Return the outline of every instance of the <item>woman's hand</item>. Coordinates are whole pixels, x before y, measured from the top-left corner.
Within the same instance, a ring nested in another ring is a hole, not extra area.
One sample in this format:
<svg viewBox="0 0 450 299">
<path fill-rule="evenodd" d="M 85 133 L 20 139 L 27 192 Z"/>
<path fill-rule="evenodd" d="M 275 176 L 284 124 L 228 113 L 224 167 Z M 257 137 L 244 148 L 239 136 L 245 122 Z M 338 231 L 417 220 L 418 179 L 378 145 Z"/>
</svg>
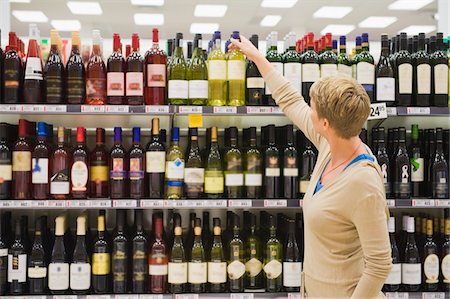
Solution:
<svg viewBox="0 0 450 299">
<path fill-rule="evenodd" d="M 256 47 L 245 37 L 241 35 L 240 36 L 240 41 L 232 38 L 230 39 L 231 43 L 228 47 L 229 50 L 235 49 L 239 49 L 246 55 L 249 60 L 254 61 L 258 59 L 256 58 L 262 57 L 262 55 Z"/>
</svg>

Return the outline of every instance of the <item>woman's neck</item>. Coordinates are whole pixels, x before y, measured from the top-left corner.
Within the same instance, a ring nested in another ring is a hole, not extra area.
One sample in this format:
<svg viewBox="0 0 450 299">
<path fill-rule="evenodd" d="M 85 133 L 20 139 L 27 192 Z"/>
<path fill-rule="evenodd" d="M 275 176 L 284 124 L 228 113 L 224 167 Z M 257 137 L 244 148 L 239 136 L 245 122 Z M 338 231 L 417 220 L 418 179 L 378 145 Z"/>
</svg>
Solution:
<svg viewBox="0 0 450 299">
<path fill-rule="evenodd" d="M 362 147 L 362 142 L 358 136 L 356 136 L 349 139 L 346 139 L 338 137 L 330 138 L 329 142 L 331 155 L 331 159 L 330 166 L 334 167 L 346 161 L 350 162 L 353 157 L 365 152 L 363 145 Z"/>
</svg>

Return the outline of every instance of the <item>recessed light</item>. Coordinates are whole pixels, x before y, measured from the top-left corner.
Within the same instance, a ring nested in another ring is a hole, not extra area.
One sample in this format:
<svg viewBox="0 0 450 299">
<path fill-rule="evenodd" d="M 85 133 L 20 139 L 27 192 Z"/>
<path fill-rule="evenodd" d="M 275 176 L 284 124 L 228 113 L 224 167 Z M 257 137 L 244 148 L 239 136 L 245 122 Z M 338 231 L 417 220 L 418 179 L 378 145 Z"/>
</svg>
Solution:
<svg viewBox="0 0 450 299">
<path fill-rule="evenodd" d="M 30 0 L 9 0 L 10 3 L 29 3 L 32 1 Z"/>
<path fill-rule="evenodd" d="M 164 24 L 164 15 L 162 14 L 156 14 L 140 13 L 136 13 L 138 14 L 134 14 L 134 20 L 136 25 L 153 25 L 155 26 Z"/>
<path fill-rule="evenodd" d="M 225 14 L 227 10 L 228 5 L 196 5 L 194 12 L 194 16 L 197 17 L 224 17 Z"/>
<path fill-rule="evenodd" d="M 296 4 L 298 0 L 263 0 L 261 4 L 261 7 L 268 8 L 291 8 Z"/>
<path fill-rule="evenodd" d="M 70 1 L 66 3 L 68 4 L 67 5 L 72 13 L 72 14 L 79 15 L 102 15 L 102 9 L 99 3 L 98 2 Z"/>
<path fill-rule="evenodd" d="M 279 15 L 267 15 L 261 20 L 260 25 L 260 26 L 265 27 L 272 27 L 276 26 L 281 19 L 281 16 Z"/>
<path fill-rule="evenodd" d="M 334 35 L 346 35 L 355 29 L 355 26 L 353 25 L 337 25 L 333 24 L 335 25 L 327 25 L 321 32 L 322 35 L 324 35 L 329 32 L 330 32 Z"/>
<path fill-rule="evenodd" d="M 423 33 L 427 34 L 432 32 L 436 30 L 436 26 L 432 25 L 411 25 L 399 31 L 399 33 L 402 32 L 406 32 L 408 36 L 409 35 L 416 35 L 419 33 Z"/>
<path fill-rule="evenodd" d="M 353 9 L 352 7 L 344 6 L 323 6 L 315 12 L 314 11 L 313 17 L 316 18 L 323 18 L 340 19 L 344 17 L 352 11 Z"/>
<path fill-rule="evenodd" d="M 13 10 L 12 13 L 19 21 L 24 22 L 44 23 L 48 22 L 48 18 L 47 17 L 42 11 L 22 10 Z"/>
<path fill-rule="evenodd" d="M 385 28 L 397 21 L 397 17 L 379 16 L 371 16 L 360 22 L 358 26 L 362 28 Z"/>
<path fill-rule="evenodd" d="M 78 31 L 81 29 L 81 25 L 80 21 L 76 20 L 53 20 L 52 19 L 51 24 L 54 28 L 55 29 L 59 31 Z"/>
<path fill-rule="evenodd" d="M 164 4 L 164 0 L 131 0 L 131 4 L 133 5 L 140 6 L 163 6 Z"/>
<path fill-rule="evenodd" d="M 199 33 L 200 34 L 211 34 L 218 30 L 219 28 L 219 24 L 217 23 L 192 23 L 190 27 L 190 33 L 193 34 Z"/>
<path fill-rule="evenodd" d="M 418 10 L 433 2 L 435 0 L 397 0 L 389 5 L 387 9 L 394 10 Z"/>
</svg>

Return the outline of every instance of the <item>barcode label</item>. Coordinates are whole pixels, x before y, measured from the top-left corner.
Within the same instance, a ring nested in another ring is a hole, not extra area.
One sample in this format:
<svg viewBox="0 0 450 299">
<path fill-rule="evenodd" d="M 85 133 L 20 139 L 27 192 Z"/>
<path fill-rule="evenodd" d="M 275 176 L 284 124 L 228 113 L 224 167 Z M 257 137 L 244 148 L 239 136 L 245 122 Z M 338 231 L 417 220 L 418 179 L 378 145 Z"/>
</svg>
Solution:
<svg viewBox="0 0 450 299">
<path fill-rule="evenodd" d="M 89 299 L 110 299 L 111 297 L 111 295 L 87 295 L 86 298 Z"/>
<path fill-rule="evenodd" d="M 13 207 L 14 205 L 14 201 L 5 200 L 1 200 L 0 202 L 0 206 L 6 208 Z"/>
<path fill-rule="evenodd" d="M 412 206 L 415 207 L 434 207 L 435 205 L 435 200 L 431 199 L 416 199 L 412 200 Z"/>
<path fill-rule="evenodd" d="M 77 296 L 75 295 L 57 295 L 53 296 L 53 299 L 77 299 Z M 88 295 L 87 297 L 89 297 Z"/>
<path fill-rule="evenodd" d="M 160 208 L 164 207 L 164 201 L 162 200 L 141 200 L 140 203 L 140 207 L 143 208 Z"/>
<path fill-rule="evenodd" d="M 68 207 L 79 208 L 86 208 L 91 207 L 92 200 L 69 200 L 66 202 L 66 206 Z"/>
<path fill-rule="evenodd" d="M 105 111 L 108 113 L 129 113 L 129 106 L 127 105 L 107 105 Z"/>
<path fill-rule="evenodd" d="M 163 295 L 160 295 L 155 294 L 151 295 L 141 295 L 140 294 L 139 299 L 162 299 L 164 298 Z"/>
<path fill-rule="evenodd" d="M 407 114 L 420 115 L 429 115 L 430 113 L 430 107 L 407 107 Z"/>
<path fill-rule="evenodd" d="M 82 105 L 81 108 L 81 112 L 84 113 L 104 113 L 105 111 L 105 106 L 101 105 Z"/>
<path fill-rule="evenodd" d="M 48 203 L 48 207 L 53 208 L 65 208 L 66 206 L 66 201 L 60 200 L 49 200 Z"/>
<path fill-rule="evenodd" d="M 368 120 L 380 119 L 384 119 L 388 117 L 387 116 L 386 103 L 375 103 L 371 104 L 371 110 L 369 115 Z"/>
<path fill-rule="evenodd" d="M 202 114 L 203 112 L 203 107 L 189 106 L 180 106 L 179 109 L 179 113 L 186 114 Z"/>
<path fill-rule="evenodd" d="M 288 293 L 288 299 L 300 299 L 301 297 L 300 293 Z"/>
<path fill-rule="evenodd" d="M 147 113 L 156 114 L 165 113 L 169 113 L 169 106 L 153 105 L 149 106 L 146 106 L 145 108 L 145 112 Z"/>
<path fill-rule="evenodd" d="M 227 201 L 225 200 L 205 200 L 205 202 L 206 206 L 217 207 L 227 207 Z"/>
<path fill-rule="evenodd" d="M 445 293 L 443 292 L 423 292 L 422 295 L 422 299 L 445 299 Z"/>
<path fill-rule="evenodd" d="M 137 203 L 136 200 L 126 200 L 120 199 L 122 200 L 113 200 L 113 207 L 118 208 L 133 208 L 137 207 Z"/>
<path fill-rule="evenodd" d="M 104 208 L 111 207 L 111 201 L 109 200 L 92 200 L 91 203 L 91 207 L 96 208 Z"/>
<path fill-rule="evenodd" d="M 409 299 L 409 293 L 405 292 L 393 292 L 389 293 L 390 292 L 386 293 L 386 297 L 388 298 L 405 299 Z"/>
<path fill-rule="evenodd" d="M 48 201 L 44 200 L 36 200 L 32 201 L 32 207 L 39 208 L 43 208 L 48 207 Z"/>
<path fill-rule="evenodd" d="M 437 200 L 437 206 L 440 207 L 450 207 L 450 200 Z"/>
<path fill-rule="evenodd" d="M 0 111 L 5 112 L 22 112 L 23 110 L 23 106 L 21 105 L 0 105 Z"/>
<path fill-rule="evenodd" d="M 46 107 L 43 105 L 23 105 L 23 112 L 30 112 L 41 113 L 46 112 Z"/>
<path fill-rule="evenodd" d="M 220 107 L 217 106 L 213 108 L 213 113 L 218 114 L 236 114 L 237 112 L 237 107 Z"/>
<path fill-rule="evenodd" d="M 198 299 L 199 297 L 199 295 L 197 294 L 176 294 L 175 297 L 175 299 Z"/>
<path fill-rule="evenodd" d="M 130 294 L 128 295 L 115 295 L 115 299 L 140 299 L 139 296 L 140 295 L 134 295 Z"/>
<path fill-rule="evenodd" d="M 270 200 L 264 200 L 264 207 L 287 207 L 287 200 L 277 200 L 274 199 Z"/>
<path fill-rule="evenodd" d="M 247 107 L 247 114 L 269 114 L 273 112 L 273 108 L 276 108 L 274 107 L 262 107 L 256 106 L 258 107 Z"/>
<path fill-rule="evenodd" d="M 230 299 L 252 299 L 254 298 L 254 294 L 252 293 L 239 293 L 237 294 L 230 294 Z"/>
<path fill-rule="evenodd" d="M 252 201 L 250 200 L 229 200 L 228 203 L 229 207 L 252 207 Z"/>
<path fill-rule="evenodd" d="M 18 208 L 25 208 L 32 207 L 32 201 L 28 200 L 19 200 L 21 201 L 16 201 L 14 204 L 15 207 Z"/>
<path fill-rule="evenodd" d="M 64 105 L 47 105 L 46 108 L 46 112 L 55 113 L 63 113 L 67 112 L 67 107 Z"/>
<path fill-rule="evenodd" d="M 395 107 L 386 107 L 386 111 L 388 116 L 396 116 L 397 114 L 397 108 Z"/>
<path fill-rule="evenodd" d="M 386 200 L 387 206 L 390 207 L 395 207 L 395 200 L 391 200 L 393 199 L 389 200 Z"/>
</svg>

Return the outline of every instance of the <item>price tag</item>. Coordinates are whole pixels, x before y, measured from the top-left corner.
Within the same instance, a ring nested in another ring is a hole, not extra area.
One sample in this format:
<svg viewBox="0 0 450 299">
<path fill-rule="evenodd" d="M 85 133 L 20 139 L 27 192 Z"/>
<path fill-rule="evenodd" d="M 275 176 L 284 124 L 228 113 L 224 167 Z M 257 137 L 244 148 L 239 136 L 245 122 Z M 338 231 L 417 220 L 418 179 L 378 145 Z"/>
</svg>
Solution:
<svg viewBox="0 0 450 299">
<path fill-rule="evenodd" d="M 369 115 L 368 120 L 380 119 L 384 119 L 388 117 L 387 116 L 386 103 L 375 103 L 371 104 L 371 110 Z"/>
<path fill-rule="evenodd" d="M 0 203 L 1 207 L 8 208 L 13 207 L 14 205 L 14 201 L 5 200 L 1 200 Z"/>
<path fill-rule="evenodd" d="M 269 114 L 273 112 L 273 108 L 276 108 L 274 107 L 262 107 L 256 106 L 254 107 L 250 106 L 248 107 L 247 108 L 247 114 Z"/>
<path fill-rule="evenodd" d="M 137 203 L 136 200 L 126 200 L 120 199 L 122 200 L 113 200 L 113 207 L 118 208 L 133 208 L 137 207 Z"/>
<path fill-rule="evenodd" d="M 446 208 L 450 207 L 450 200 L 437 200 L 437 206 L 440 207 L 448 207 Z"/>
<path fill-rule="evenodd" d="M 111 295 L 87 295 L 86 298 L 89 299 L 110 299 L 111 297 Z"/>
<path fill-rule="evenodd" d="M 145 106 L 145 113 L 156 114 L 164 114 L 169 113 L 169 106 L 155 105 L 147 105 L 149 106 Z"/>
<path fill-rule="evenodd" d="M 141 200 L 140 203 L 140 207 L 143 208 L 163 208 L 164 206 L 164 201 L 162 200 Z"/>
<path fill-rule="evenodd" d="M 25 296 L 26 299 L 46 299 L 46 296 Z M 5 297 L 4 297 L 2 298 L 7 298 Z"/>
<path fill-rule="evenodd" d="M 53 296 L 53 299 L 77 299 L 77 296 L 75 295 L 57 295 Z M 88 295 L 87 297 L 89 297 Z"/>
<path fill-rule="evenodd" d="M 252 299 L 254 298 L 254 294 L 252 293 L 238 293 L 236 294 L 230 294 L 230 299 Z"/>
<path fill-rule="evenodd" d="M 422 295 L 422 299 L 445 299 L 445 293 L 443 292 L 423 292 Z"/>
<path fill-rule="evenodd" d="M 43 208 L 48 207 L 48 201 L 44 200 L 36 200 L 32 201 L 32 207 L 37 208 Z"/>
<path fill-rule="evenodd" d="M 139 299 L 139 295 L 128 294 L 126 295 L 115 295 L 115 299 Z"/>
<path fill-rule="evenodd" d="M 225 200 L 205 200 L 204 202 L 204 206 L 207 207 L 216 207 L 218 208 L 223 207 L 227 207 L 227 201 Z"/>
<path fill-rule="evenodd" d="M 397 114 L 397 108 L 395 107 L 386 107 L 386 111 L 388 116 L 396 116 Z"/>
<path fill-rule="evenodd" d="M 165 297 L 162 295 L 154 294 L 152 295 L 141 295 L 140 294 L 139 299 L 162 299 Z"/>
<path fill-rule="evenodd" d="M 287 207 L 287 200 L 278 200 L 273 199 L 269 200 L 264 200 L 264 207 Z"/>
<path fill-rule="evenodd" d="M 198 299 L 199 297 L 199 295 L 197 294 L 176 294 L 175 297 L 175 299 Z"/>
<path fill-rule="evenodd" d="M 203 201 L 199 200 L 186 200 L 186 206 L 193 207 L 204 207 L 205 205 Z"/>
<path fill-rule="evenodd" d="M 409 299 L 409 293 L 405 292 L 387 292 L 386 295 L 387 298 L 406 299 Z"/>
<path fill-rule="evenodd" d="M 412 206 L 415 207 L 434 207 L 435 205 L 435 200 L 431 199 L 413 199 L 412 202 Z"/>
<path fill-rule="evenodd" d="M 391 199 L 390 200 L 386 200 L 387 206 L 390 207 L 395 207 L 395 200 Z"/>
<path fill-rule="evenodd" d="M 105 111 L 105 106 L 103 105 L 82 105 L 81 108 L 81 112 L 84 113 L 104 113 Z"/>
<path fill-rule="evenodd" d="M 216 114 L 236 114 L 237 112 L 237 107 L 218 106 L 217 107 L 216 105 L 213 109 L 213 113 Z"/>
<path fill-rule="evenodd" d="M 16 208 L 25 208 L 32 207 L 32 201 L 28 200 L 18 200 L 20 201 L 15 201 L 15 204 L 14 204 Z"/>
<path fill-rule="evenodd" d="M 2 105 L 2 112 L 22 112 L 23 110 L 23 106 L 21 105 Z"/>
<path fill-rule="evenodd" d="M 301 298 L 300 293 L 288 293 L 288 299 L 299 299 Z"/>
<path fill-rule="evenodd" d="M 66 201 L 60 200 L 52 200 L 48 201 L 48 207 L 53 208 L 65 208 L 66 206 Z"/>
<path fill-rule="evenodd" d="M 244 208 L 248 207 L 252 207 L 252 201 L 250 200 L 229 200 L 228 203 L 229 207 L 242 207 Z"/>
<path fill-rule="evenodd" d="M 96 208 L 106 208 L 111 207 L 111 201 L 109 200 L 92 200 L 91 203 L 91 207 Z"/>
<path fill-rule="evenodd" d="M 203 112 L 203 107 L 201 106 L 180 106 L 179 109 L 179 113 L 182 114 L 202 114 Z"/>
<path fill-rule="evenodd" d="M 429 115 L 430 113 L 430 107 L 407 107 L 407 114 L 410 115 Z"/>
<path fill-rule="evenodd" d="M 105 111 L 108 113 L 129 113 L 129 106 L 127 105 L 107 105 Z"/>
<path fill-rule="evenodd" d="M 46 112 L 46 107 L 43 105 L 23 105 L 23 112 L 27 112 L 40 113 Z"/>
<path fill-rule="evenodd" d="M 201 128 L 203 125 L 203 118 L 202 114 L 189 114 L 188 116 L 188 120 L 189 128 Z"/>
<path fill-rule="evenodd" d="M 46 108 L 46 112 L 55 113 L 63 113 L 67 112 L 67 107 L 64 105 L 47 105 Z"/>
<path fill-rule="evenodd" d="M 86 208 L 91 207 L 92 200 L 69 200 L 66 202 L 66 206 L 68 207 L 77 208 Z"/>
<path fill-rule="evenodd" d="M 283 113 L 280 107 L 273 107 L 272 109 L 272 113 L 275 114 L 283 114 Z"/>
<path fill-rule="evenodd" d="M 304 200 L 302 199 L 300 200 L 299 201 L 299 206 L 302 207 L 303 207 L 304 203 Z"/>
</svg>

